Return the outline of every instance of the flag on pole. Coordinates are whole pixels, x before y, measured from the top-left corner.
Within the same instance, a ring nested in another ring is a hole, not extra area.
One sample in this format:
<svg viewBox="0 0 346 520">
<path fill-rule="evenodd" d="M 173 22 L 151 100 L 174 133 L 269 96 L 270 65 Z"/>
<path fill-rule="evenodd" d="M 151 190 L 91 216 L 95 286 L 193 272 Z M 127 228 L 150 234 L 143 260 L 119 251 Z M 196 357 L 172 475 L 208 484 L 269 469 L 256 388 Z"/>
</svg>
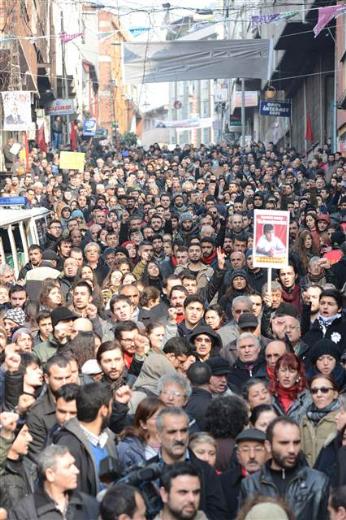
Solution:
<svg viewBox="0 0 346 520">
<path fill-rule="evenodd" d="M 83 32 L 76 33 L 72 34 L 68 34 L 64 32 L 61 32 L 59 35 L 62 43 L 66 43 L 71 41 L 83 35 Z"/>
<path fill-rule="evenodd" d="M 337 5 L 322 7 L 318 8 L 318 20 L 313 30 L 315 39 L 319 34 L 333 18 L 337 16 L 346 12 L 346 4 L 340 4 L 342 5 Z"/>
<path fill-rule="evenodd" d="M 312 125 L 310 115 L 308 114 L 306 118 L 306 123 L 305 140 L 308 142 L 312 143 L 314 140 Z"/>
<path fill-rule="evenodd" d="M 39 150 L 43 152 L 47 152 L 47 145 L 45 137 L 44 125 L 43 121 L 42 124 L 38 127 L 36 135 L 36 140 Z"/>
</svg>

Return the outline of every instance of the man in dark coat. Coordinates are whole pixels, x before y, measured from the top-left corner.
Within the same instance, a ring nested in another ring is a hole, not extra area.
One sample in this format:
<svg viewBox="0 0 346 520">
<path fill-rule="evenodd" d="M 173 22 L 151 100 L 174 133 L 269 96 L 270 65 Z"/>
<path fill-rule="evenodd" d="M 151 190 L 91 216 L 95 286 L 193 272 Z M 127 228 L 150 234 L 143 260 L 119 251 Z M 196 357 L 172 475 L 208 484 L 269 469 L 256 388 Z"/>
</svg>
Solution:
<svg viewBox="0 0 346 520">
<path fill-rule="evenodd" d="M 100 467 L 102 460 L 109 457 L 116 458 L 116 454 L 114 436 L 105 426 L 107 424 L 110 413 L 112 397 L 112 392 L 110 386 L 103 383 L 91 383 L 82 387 L 76 398 L 77 410 L 77 418 L 74 418 L 67 422 L 55 438 L 56 444 L 63 446 L 68 446 L 71 453 L 75 459 L 75 463 L 79 471 L 77 486 L 80 491 L 95 496 L 101 490 L 102 486 L 99 477 Z"/>
<path fill-rule="evenodd" d="M 70 518 L 74 520 L 89 520 L 98 518 L 98 512 L 99 508 L 96 499 L 83 493 L 76 491 L 77 485 L 77 479 L 79 472 L 73 457 L 66 446 L 61 446 L 51 445 L 42 452 L 38 460 L 38 467 L 39 475 L 42 486 L 32 494 L 28 495 L 19 502 L 9 513 L 9 520 L 61 520 L 61 518 Z"/>
<path fill-rule="evenodd" d="M 198 469 L 201 476 L 201 490 L 200 509 L 205 513 L 209 520 L 224 520 L 228 519 L 225 501 L 220 483 L 213 468 L 207 463 L 198 459 L 192 452 L 187 450 L 189 435 L 189 416 L 180 408 L 171 407 L 162 409 L 158 415 L 157 420 L 157 426 L 161 447 L 160 455 L 150 460 L 149 463 L 162 461 L 163 464 L 168 465 L 189 460 L 196 469 Z"/>
<path fill-rule="evenodd" d="M 201 431 L 205 431 L 205 415 L 209 404 L 212 399 L 212 395 L 209 389 L 208 385 L 210 378 L 212 375 L 212 371 L 208 364 L 201 362 L 195 362 L 188 369 L 187 374 L 192 386 L 192 392 L 188 400 L 185 410 L 189 415 L 195 419 L 198 427 Z"/>
<path fill-rule="evenodd" d="M 285 500 L 297 520 L 304 520 L 308 518 L 316 520 L 324 520 L 329 517 L 327 512 L 329 479 L 318 471 L 309 468 L 301 459 L 300 453 L 301 447 L 301 438 L 298 424 L 290 418 L 284 417 L 279 417 L 268 426 L 266 446 L 271 455 L 271 459 L 263 466 L 261 470 L 243 480 L 241 484 L 241 504 L 249 498 L 258 495 L 276 497 L 280 497 Z"/>
<path fill-rule="evenodd" d="M 266 379 L 266 368 L 265 361 L 261 356 L 261 349 L 259 339 L 254 334 L 245 332 L 238 337 L 237 344 L 237 350 L 238 358 L 237 360 L 231 369 L 228 378 L 229 384 L 235 386 L 240 393 L 243 386 L 250 378 Z"/>
</svg>

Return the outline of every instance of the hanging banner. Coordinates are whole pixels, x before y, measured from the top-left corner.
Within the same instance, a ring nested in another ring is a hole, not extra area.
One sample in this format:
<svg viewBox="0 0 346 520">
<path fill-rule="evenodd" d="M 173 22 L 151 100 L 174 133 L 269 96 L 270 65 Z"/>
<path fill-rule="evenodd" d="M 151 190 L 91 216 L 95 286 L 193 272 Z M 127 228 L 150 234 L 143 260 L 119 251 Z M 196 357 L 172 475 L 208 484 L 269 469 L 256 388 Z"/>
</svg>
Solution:
<svg viewBox="0 0 346 520">
<path fill-rule="evenodd" d="M 269 39 L 257 39 L 247 40 L 192 40 L 186 41 L 180 40 L 156 42 L 122 42 L 122 52 L 124 72 L 124 83 L 136 84 L 222 78 L 257 78 L 268 79 L 270 59 L 272 52 L 272 45 Z"/>
<path fill-rule="evenodd" d="M 80 172 L 84 172 L 85 157 L 85 153 L 77 152 L 72 152 L 62 151 L 60 153 L 59 164 L 59 168 L 62 169 L 78 170 Z"/>
<path fill-rule="evenodd" d="M 273 101 L 268 101 L 260 100 L 260 114 L 264 116 L 285 117 L 291 118 L 291 103 L 286 101 L 287 102 Z"/>
<path fill-rule="evenodd" d="M 56 116 L 71 115 L 75 113 L 74 99 L 60 99 L 60 98 L 55 100 L 46 107 L 46 111 L 47 115 L 54 116 Z"/>
<path fill-rule="evenodd" d="M 32 122 L 31 111 L 31 93 L 27 91 L 6 91 L 2 93 L 2 98 L 4 110 L 4 131 L 28 131 Z"/>
<path fill-rule="evenodd" d="M 90 118 L 88 119 L 84 119 L 83 124 L 83 136 L 90 137 L 94 137 L 96 133 L 96 125 L 97 127 L 96 119 L 94 118 Z"/>
<path fill-rule="evenodd" d="M 155 128 L 210 128 L 213 124 L 213 118 L 190 118 L 192 119 L 178 120 L 155 120 Z"/>
<path fill-rule="evenodd" d="M 253 261 L 254 267 L 278 268 L 287 267 L 288 263 L 289 245 L 289 211 L 258 210 L 254 210 L 254 238 Z"/>
</svg>

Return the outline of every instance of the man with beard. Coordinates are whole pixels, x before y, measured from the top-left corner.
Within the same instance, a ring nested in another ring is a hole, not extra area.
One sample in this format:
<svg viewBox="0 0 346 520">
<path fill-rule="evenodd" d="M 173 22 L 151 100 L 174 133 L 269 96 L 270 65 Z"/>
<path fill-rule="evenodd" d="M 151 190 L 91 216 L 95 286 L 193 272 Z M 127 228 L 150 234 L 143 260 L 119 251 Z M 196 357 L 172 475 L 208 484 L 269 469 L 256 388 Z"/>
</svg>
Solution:
<svg viewBox="0 0 346 520">
<path fill-rule="evenodd" d="M 270 424 L 267 431 L 266 449 L 270 454 L 271 458 L 260 470 L 242 481 L 241 486 L 241 502 L 255 495 L 279 497 L 285 500 L 297 520 L 304 520 L 308 518 L 316 520 L 325 520 L 328 516 L 327 512 L 328 498 L 328 479 L 323 473 L 309 468 L 301 457 L 301 437 L 299 427 L 295 421 L 286 417 L 279 417 Z"/>
<path fill-rule="evenodd" d="M 185 270 L 189 272 L 195 276 L 197 281 L 197 285 L 198 289 L 206 286 L 211 278 L 213 274 L 214 270 L 210 266 L 206 265 L 202 262 L 202 252 L 201 245 L 197 243 L 194 243 L 189 246 L 188 251 L 188 262 L 186 266 L 178 266 L 175 271 L 175 274 L 179 275 Z"/>
<path fill-rule="evenodd" d="M 27 418 L 27 422 L 30 433 L 32 437 L 32 441 L 29 447 L 29 457 L 35 461 L 37 457 L 44 447 L 49 433 L 55 424 L 56 420 L 56 399 L 58 391 L 63 385 L 71 382 L 72 373 L 69 360 L 60 355 L 55 355 L 46 362 L 44 378 L 47 391 L 38 400 L 29 411 Z"/>
<path fill-rule="evenodd" d="M 220 482 L 217 478 L 214 470 L 209 464 L 197 458 L 192 451 L 188 450 L 189 434 L 189 417 L 181 408 L 173 407 L 168 408 L 163 408 L 158 414 L 156 420 L 158 435 L 161 446 L 160 454 L 149 461 L 151 462 L 162 462 L 165 467 L 169 466 L 173 468 L 176 463 L 183 463 L 187 461 L 200 473 L 201 482 L 200 493 L 200 508 L 207 516 L 209 520 L 224 520 L 227 518 L 226 507 Z M 197 510 L 197 502 L 194 507 L 190 506 L 189 508 L 191 516 L 166 516 L 161 514 L 161 519 L 178 520 L 190 519 L 197 520 L 197 518 L 191 514 Z M 163 500 L 167 496 L 164 493 Z"/>
<path fill-rule="evenodd" d="M 95 382 L 81 387 L 76 399 L 77 409 L 77 417 L 72 419 L 66 423 L 56 438 L 55 443 L 62 446 L 68 446 L 71 454 L 79 471 L 77 490 L 95 496 L 102 489 L 102 485 L 99 479 L 100 465 L 102 460 L 109 457 L 116 458 L 116 453 L 113 433 L 107 427 L 112 405 L 112 391 L 108 384 Z"/>
<path fill-rule="evenodd" d="M 203 512 L 198 510 L 200 501 L 201 489 L 201 483 L 200 476 L 197 470 L 189 463 L 182 462 L 174 464 L 170 467 L 166 468 L 161 477 L 161 483 L 160 494 L 163 504 L 163 510 L 156 516 L 154 520 L 205 520 L 207 518 Z"/>
<path fill-rule="evenodd" d="M 195 225 L 194 222 L 192 213 L 188 212 L 185 212 L 181 214 L 179 221 L 180 223 L 180 228 L 176 240 L 178 242 L 182 245 L 186 245 L 191 239 L 199 236 L 199 227 L 196 223 Z"/>
</svg>

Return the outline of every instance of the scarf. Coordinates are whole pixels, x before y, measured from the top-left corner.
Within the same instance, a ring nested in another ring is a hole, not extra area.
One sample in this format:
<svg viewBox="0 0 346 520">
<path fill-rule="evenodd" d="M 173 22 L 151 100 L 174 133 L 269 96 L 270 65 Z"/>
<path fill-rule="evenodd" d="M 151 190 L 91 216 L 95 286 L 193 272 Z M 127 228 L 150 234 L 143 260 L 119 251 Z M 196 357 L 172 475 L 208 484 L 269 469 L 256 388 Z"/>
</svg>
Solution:
<svg viewBox="0 0 346 520">
<path fill-rule="evenodd" d="M 296 385 L 292 387 L 287 389 L 282 387 L 279 385 L 277 389 L 277 397 L 285 413 L 288 411 L 293 402 L 297 398 L 298 392 Z"/>
<path fill-rule="evenodd" d="M 317 315 L 317 319 L 322 330 L 323 334 L 323 336 L 325 336 L 327 329 L 330 325 L 332 325 L 335 320 L 341 317 L 341 315 L 342 314 L 338 313 L 336 315 L 329 317 L 326 318 L 322 316 L 319 314 Z"/>
<path fill-rule="evenodd" d="M 212 262 L 217 258 L 217 254 L 216 251 L 214 251 L 207 257 L 202 257 L 201 261 L 202 259 L 203 264 L 207 265 L 211 265 Z"/>
<path fill-rule="evenodd" d="M 327 415 L 332 412 L 340 408 L 340 403 L 338 399 L 334 399 L 330 404 L 325 407 L 321 409 L 318 409 L 314 403 L 311 404 L 308 409 L 306 413 L 306 414 L 308 418 L 313 424 L 315 426 Z"/>
</svg>

